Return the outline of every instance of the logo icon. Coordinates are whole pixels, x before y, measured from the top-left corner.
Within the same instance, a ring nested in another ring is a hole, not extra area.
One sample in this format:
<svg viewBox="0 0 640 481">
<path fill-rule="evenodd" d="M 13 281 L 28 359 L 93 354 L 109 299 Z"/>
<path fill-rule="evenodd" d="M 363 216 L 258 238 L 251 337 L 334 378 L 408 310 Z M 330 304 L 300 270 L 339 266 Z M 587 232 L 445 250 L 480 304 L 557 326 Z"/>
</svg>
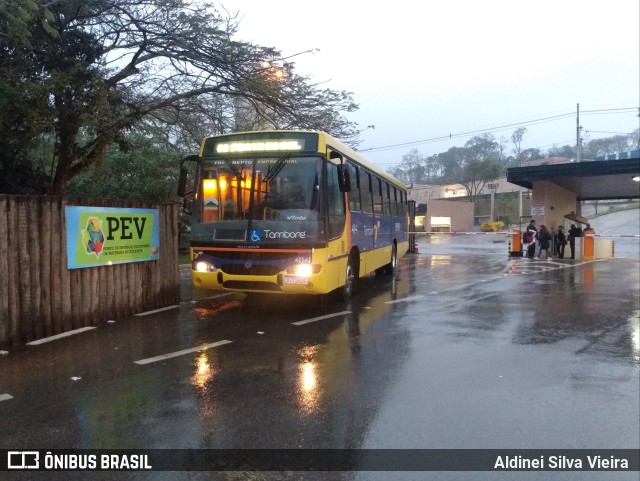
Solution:
<svg viewBox="0 0 640 481">
<path fill-rule="evenodd" d="M 258 230 L 251 230 L 250 233 L 250 241 L 253 242 L 261 242 L 262 238 L 262 231 Z"/>
<path fill-rule="evenodd" d="M 85 229 L 81 231 L 83 243 L 87 254 L 94 254 L 98 258 L 103 249 L 105 238 L 102 229 L 102 221 L 97 217 L 88 217 Z"/>
<path fill-rule="evenodd" d="M 7 456 L 7 465 L 8 469 L 39 469 L 39 451 L 8 451 Z"/>
</svg>

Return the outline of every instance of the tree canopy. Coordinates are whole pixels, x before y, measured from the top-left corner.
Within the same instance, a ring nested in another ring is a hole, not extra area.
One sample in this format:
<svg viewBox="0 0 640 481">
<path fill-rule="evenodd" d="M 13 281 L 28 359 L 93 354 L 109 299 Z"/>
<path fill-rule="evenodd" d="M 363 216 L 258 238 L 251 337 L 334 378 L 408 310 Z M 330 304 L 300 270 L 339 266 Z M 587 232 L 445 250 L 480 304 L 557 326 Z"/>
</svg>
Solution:
<svg viewBox="0 0 640 481">
<path fill-rule="evenodd" d="M 425 155 L 415 148 L 402 157 L 401 163 L 389 172 L 406 183 L 433 184 L 459 183 L 465 186 L 471 199 L 481 190 L 485 183 L 503 175 L 508 167 L 526 166 L 528 162 L 549 157 L 557 157 L 576 158 L 575 147 L 554 145 L 545 151 L 538 148 L 521 149 L 521 144 L 528 129 L 521 127 L 515 130 L 509 140 L 514 144 L 513 155 L 505 155 L 505 146 L 507 139 L 496 140 L 493 134 L 487 133 L 470 138 L 463 147 L 452 147 L 444 152 L 430 156 Z M 636 149 L 640 146 L 640 129 L 636 129 L 633 133 L 589 141 L 583 148 L 584 158 L 594 160 L 597 156 Z"/>
<path fill-rule="evenodd" d="M 416 149 L 404 156 L 400 165 L 391 171 L 393 175 L 408 183 L 459 183 L 465 186 L 470 197 L 474 198 L 486 182 L 493 180 L 500 176 L 509 159 L 505 158 L 503 154 L 503 145 L 497 141 L 492 134 L 487 133 L 482 135 L 473 137 L 467 141 L 463 147 L 453 147 L 442 153 L 427 157 L 422 154 Z"/>
<path fill-rule="evenodd" d="M 357 146 L 358 128 L 342 115 L 357 109 L 351 93 L 327 89 L 296 73 L 293 58 L 284 58 L 276 49 L 233 40 L 238 27 L 235 14 L 215 9 L 214 4 L 184 0 L 9 0 L 0 7 L 0 145 L 0 193 L 63 193 L 70 180 L 93 165 L 101 165 L 114 144 L 124 152 L 132 146 L 129 135 L 133 128 L 165 128 L 170 142 L 175 148 L 193 150 L 203 136 L 231 131 L 242 126 L 237 124 L 239 106 L 251 106 L 254 120 L 275 128 L 295 128 L 324 130 L 352 145 Z"/>
</svg>

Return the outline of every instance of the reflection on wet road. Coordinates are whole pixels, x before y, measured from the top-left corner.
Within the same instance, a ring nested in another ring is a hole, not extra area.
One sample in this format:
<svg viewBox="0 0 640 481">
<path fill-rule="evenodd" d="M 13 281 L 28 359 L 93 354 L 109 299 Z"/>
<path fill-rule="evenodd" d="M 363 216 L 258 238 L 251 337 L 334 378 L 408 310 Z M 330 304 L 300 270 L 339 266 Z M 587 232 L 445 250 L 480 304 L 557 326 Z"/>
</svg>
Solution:
<svg viewBox="0 0 640 481">
<path fill-rule="evenodd" d="M 360 293 L 347 304 L 320 298 L 259 297 L 185 290 L 185 302 L 177 309 L 102 325 L 81 335 L 37 346 L 16 347 L 0 359 L 0 397 L 0 407 L 2 447 L 137 448 L 639 448 L 640 284 L 637 261 L 559 262 L 508 261 L 502 245 L 488 246 L 420 245 L 420 254 L 403 257 L 398 274 L 362 279 Z M 386 473 L 326 473 L 322 476 L 305 475 L 305 479 L 390 479 Z M 187 479 L 286 479 L 265 473 L 234 477 L 231 473 L 194 474 Z M 127 479 L 173 479 L 156 476 L 131 475 Z M 440 473 L 440 479 L 478 479 Z M 99 479 L 125 479 L 104 472 Z M 619 479 L 614 477 L 591 478 L 582 473 L 577 479 Z M 551 479 L 546 472 L 544 477 L 521 477 L 509 479 Z"/>
</svg>

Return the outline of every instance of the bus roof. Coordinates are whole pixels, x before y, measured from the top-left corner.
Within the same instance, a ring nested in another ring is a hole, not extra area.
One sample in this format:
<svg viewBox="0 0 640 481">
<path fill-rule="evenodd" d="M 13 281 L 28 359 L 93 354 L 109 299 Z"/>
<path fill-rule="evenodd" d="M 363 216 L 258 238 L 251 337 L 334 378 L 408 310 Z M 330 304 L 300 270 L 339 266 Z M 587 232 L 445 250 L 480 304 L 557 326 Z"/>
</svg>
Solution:
<svg viewBox="0 0 640 481">
<path fill-rule="evenodd" d="M 249 134 L 268 134 L 269 132 L 278 133 L 292 133 L 313 134 L 318 135 L 318 150 L 321 152 L 326 151 L 327 147 L 339 152 L 344 156 L 383 178 L 396 186 L 406 190 L 407 186 L 402 182 L 372 162 L 366 159 L 363 155 L 347 146 L 347 145 L 323 131 L 297 130 L 261 130 L 253 131 L 239 132 L 209 136 L 204 138 L 201 146 L 204 146 L 206 139 L 221 137 L 243 136 Z"/>
<path fill-rule="evenodd" d="M 318 131 L 320 138 L 325 137 L 327 145 L 338 151 L 367 169 L 379 175 L 395 185 L 407 190 L 407 186 L 402 182 L 372 162 L 368 160 L 361 154 L 353 150 L 339 140 L 324 132 Z"/>
</svg>

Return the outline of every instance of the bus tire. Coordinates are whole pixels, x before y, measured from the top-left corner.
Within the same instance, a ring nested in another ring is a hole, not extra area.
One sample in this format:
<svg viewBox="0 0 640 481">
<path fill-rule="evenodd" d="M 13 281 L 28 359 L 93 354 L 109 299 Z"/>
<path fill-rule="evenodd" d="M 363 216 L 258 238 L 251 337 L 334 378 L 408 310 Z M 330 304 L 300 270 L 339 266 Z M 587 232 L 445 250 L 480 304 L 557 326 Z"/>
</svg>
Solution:
<svg viewBox="0 0 640 481">
<path fill-rule="evenodd" d="M 346 268 L 345 277 L 345 284 L 341 287 L 340 291 L 342 299 L 346 301 L 350 299 L 357 290 L 357 273 L 355 263 L 353 259 L 353 256 L 349 256 Z"/>
<path fill-rule="evenodd" d="M 392 274 L 396 271 L 397 267 L 397 247 L 395 243 L 392 248 L 391 260 L 390 263 L 385 266 L 385 272 L 388 274 Z"/>
</svg>

